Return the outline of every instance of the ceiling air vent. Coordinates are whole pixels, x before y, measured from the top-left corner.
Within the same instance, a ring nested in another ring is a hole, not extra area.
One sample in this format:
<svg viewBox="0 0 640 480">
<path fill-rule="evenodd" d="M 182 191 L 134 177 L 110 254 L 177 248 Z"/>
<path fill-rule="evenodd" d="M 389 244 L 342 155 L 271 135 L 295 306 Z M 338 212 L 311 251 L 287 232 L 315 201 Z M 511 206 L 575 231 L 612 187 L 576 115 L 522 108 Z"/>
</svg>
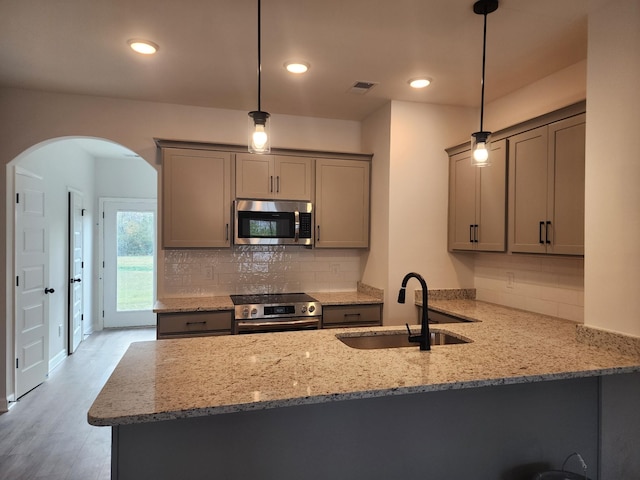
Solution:
<svg viewBox="0 0 640 480">
<path fill-rule="evenodd" d="M 356 81 L 349 90 L 351 94 L 352 93 L 363 95 L 370 91 L 371 89 L 377 85 L 377 83 L 360 81 Z"/>
</svg>

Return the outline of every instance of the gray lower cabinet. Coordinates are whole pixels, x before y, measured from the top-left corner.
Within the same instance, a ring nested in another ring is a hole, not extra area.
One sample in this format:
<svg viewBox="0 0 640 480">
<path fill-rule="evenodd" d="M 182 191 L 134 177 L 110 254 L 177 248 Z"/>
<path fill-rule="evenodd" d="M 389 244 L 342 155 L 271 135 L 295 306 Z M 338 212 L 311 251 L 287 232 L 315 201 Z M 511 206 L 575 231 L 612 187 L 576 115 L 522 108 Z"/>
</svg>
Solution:
<svg viewBox="0 0 640 480">
<path fill-rule="evenodd" d="M 233 311 L 227 311 L 191 312 L 167 313 L 157 313 L 157 339 L 180 338 L 200 336 L 223 335 L 230 334 L 231 332 L 233 317 Z"/>
<path fill-rule="evenodd" d="M 338 328 L 368 326 L 380 326 L 382 323 L 382 304 L 358 304 L 354 305 L 333 305 L 329 306 L 323 305 L 323 317 L 322 324 L 323 328 Z"/>
</svg>

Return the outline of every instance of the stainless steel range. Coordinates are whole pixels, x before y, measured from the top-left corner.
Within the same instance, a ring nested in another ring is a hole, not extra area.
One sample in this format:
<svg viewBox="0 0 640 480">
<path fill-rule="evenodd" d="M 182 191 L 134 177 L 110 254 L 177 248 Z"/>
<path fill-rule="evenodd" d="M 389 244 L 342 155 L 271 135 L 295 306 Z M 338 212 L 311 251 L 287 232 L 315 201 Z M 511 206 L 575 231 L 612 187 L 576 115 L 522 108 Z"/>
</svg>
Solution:
<svg viewBox="0 0 640 480">
<path fill-rule="evenodd" d="M 291 330 L 318 329 L 322 318 L 322 305 L 314 298 L 304 293 L 285 293 L 279 294 L 230 295 L 235 307 L 235 318 L 233 328 L 233 334 L 268 332 Z"/>
</svg>

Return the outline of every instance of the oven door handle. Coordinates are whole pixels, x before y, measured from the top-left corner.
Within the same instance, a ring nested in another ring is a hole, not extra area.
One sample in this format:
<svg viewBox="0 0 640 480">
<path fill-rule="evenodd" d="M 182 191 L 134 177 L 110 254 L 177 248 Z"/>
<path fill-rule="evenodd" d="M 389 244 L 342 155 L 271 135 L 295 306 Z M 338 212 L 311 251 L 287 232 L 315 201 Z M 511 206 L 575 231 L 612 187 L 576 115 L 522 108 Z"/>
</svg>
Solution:
<svg viewBox="0 0 640 480">
<path fill-rule="evenodd" d="M 271 327 L 292 326 L 296 327 L 311 326 L 318 325 L 319 321 L 318 318 L 309 318 L 311 319 L 282 320 L 272 321 L 268 321 L 256 322 L 255 320 L 251 321 L 236 321 L 236 328 L 253 329 L 261 329 L 267 327 Z"/>
<path fill-rule="evenodd" d="M 296 210 L 294 213 L 294 243 L 298 243 L 299 239 L 300 227 L 300 218 L 299 211 Z"/>
</svg>

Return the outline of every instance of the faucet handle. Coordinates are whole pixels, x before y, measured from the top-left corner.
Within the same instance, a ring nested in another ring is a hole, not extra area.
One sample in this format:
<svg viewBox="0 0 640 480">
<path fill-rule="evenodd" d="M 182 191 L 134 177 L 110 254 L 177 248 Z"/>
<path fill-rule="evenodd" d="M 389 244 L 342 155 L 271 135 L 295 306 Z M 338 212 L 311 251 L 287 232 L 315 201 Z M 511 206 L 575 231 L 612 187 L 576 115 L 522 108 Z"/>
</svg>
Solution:
<svg viewBox="0 0 640 480">
<path fill-rule="evenodd" d="M 408 324 L 408 323 L 405 324 L 408 334 L 408 338 L 409 342 L 416 343 L 420 343 L 422 339 L 423 338 L 421 334 L 417 335 L 412 334 L 412 333 Z"/>
</svg>

